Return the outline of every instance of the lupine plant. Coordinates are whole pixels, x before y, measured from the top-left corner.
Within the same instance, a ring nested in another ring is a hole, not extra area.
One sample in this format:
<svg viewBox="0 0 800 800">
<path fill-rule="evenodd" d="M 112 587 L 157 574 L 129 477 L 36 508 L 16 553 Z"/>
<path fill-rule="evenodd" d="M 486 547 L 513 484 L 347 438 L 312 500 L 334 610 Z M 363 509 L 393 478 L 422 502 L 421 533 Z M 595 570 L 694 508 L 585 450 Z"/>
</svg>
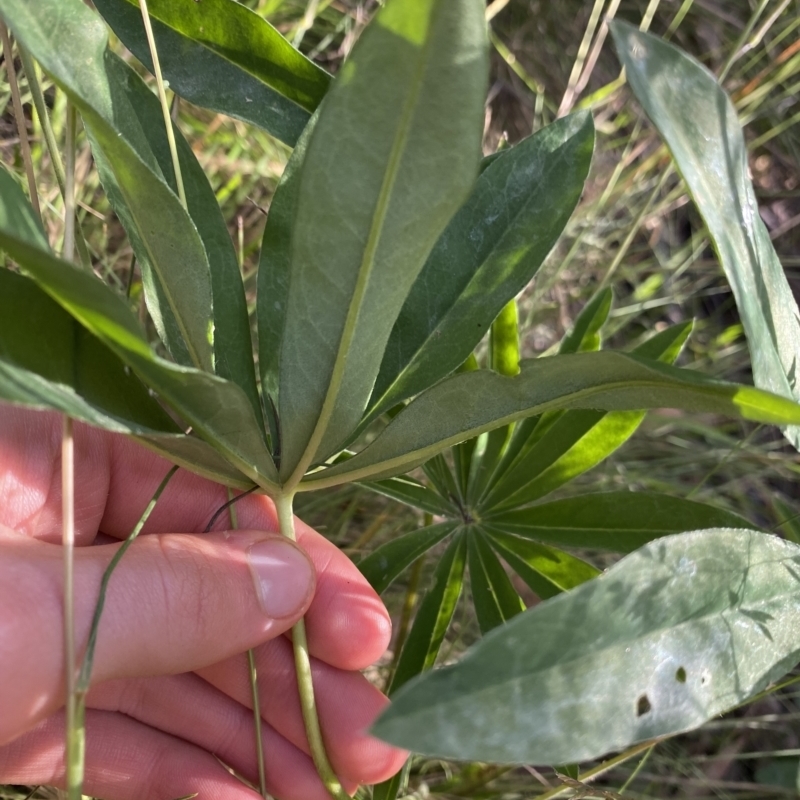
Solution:
<svg viewBox="0 0 800 800">
<path fill-rule="evenodd" d="M 599 349 L 612 294 L 599 291 L 554 355 L 520 362 L 514 301 L 557 242 L 582 193 L 595 139 L 588 112 L 563 118 L 512 147 L 481 158 L 488 50 L 483 3 L 472 0 L 387 0 L 334 79 L 302 56 L 260 17 L 232 0 L 94 0 L 95 12 L 80 0 L 0 0 L 0 16 L 15 36 L 36 102 L 35 60 L 70 101 L 63 185 L 68 229 L 62 258 L 53 252 L 34 209 L 13 177 L 0 170 L 0 244 L 8 260 L 0 275 L 0 398 L 128 435 L 184 467 L 241 492 L 255 490 L 274 499 L 283 535 L 293 537 L 295 495 L 356 482 L 418 508 L 436 520 L 368 555 L 360 567 L 379 590 L 440 541 L 450 538 L 394 671 L 395 705 L 376 723 L 375 734 L 422 753 L 503 762 L 569 763 L 692 727 L 745 699 L 794 663 L 800 648 L 793 621 L 799 597 L 800 548 L 747 527 L 735 514 L 677 498 L 621 492 L 540 503 L 547 495 L 610 454 L 635 432 L 646 409 L 667 407 L 720 413 L 783 426 L 800 425 L 800 407 L 793 398 L 797 317 L 782 283 L 755 295 L 749 282 L 778 264 L 757 218 L 736 120 L 714 80 L 672 47 L 620 26 L 615 33 L 634 88 L 665 137 L 706 219 L 732 283 L 740 281 L 744 323 L 759 355 L 755 388 L 712 380 L 673 365 L 691 325 L 666 329 L 629 353 Z M 256 352 L 236 254 L 209 181 L 169 113 L 166 84 L 179 97 L 261 127 L 294 148 L 268 213 L 259 265 Z M 136 253 L 155 341 L 151 341 L 124 296 L 97 278 L 74 214 L 74 133 L 80 115 L 104 189 Z M 460 591 L 466 564 L 483 640 L 457 666 L 415 677 L 433 665 Z M 328 759 L 316 712 L 303 622 L 292 630 L 301 703 L 314 762 L 332 797 L 345 796 Z M 95 624 L 73 703 L 67 790 L 78 799 L 81 787 L 80 696 L 89 681 Z M 605 575 L 560 547 L 588 546 L 631 553 Z M 109 45 L 109 27 L 156 77 L 156 94 Z M 544 601 L 527 612 L 500 558 Z M 679 72 L 694 105 L 676 106 L 673 78 Z M 488 332 L 491 356 L 481 369 L 472 353 Z M 711 132 L 698 129 L 697 106 L 711 102 Z M 397 779 L 374 789 L 375 798 L 396 795 Z M 421 466 L 424 480 L 400 477 Z"/>
</svg>

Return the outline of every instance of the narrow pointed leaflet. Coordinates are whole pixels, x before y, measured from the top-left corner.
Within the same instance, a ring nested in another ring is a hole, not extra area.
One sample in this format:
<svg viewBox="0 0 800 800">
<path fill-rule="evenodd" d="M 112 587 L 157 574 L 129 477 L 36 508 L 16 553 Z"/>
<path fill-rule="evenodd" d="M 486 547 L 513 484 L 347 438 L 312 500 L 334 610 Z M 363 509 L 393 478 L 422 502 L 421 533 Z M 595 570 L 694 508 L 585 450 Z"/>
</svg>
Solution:
<svg viewBox="0 0 800 800">
<path fill-rule="evenodd" d="M 734 294 L 750 348 L 755 385 L 793 399 L 800 399 L 797 377 L 800 354 L 800 311 L 760 213 L 749 172 L 747 146 L 733 105 L 715 78 L 704 66 L 675 46 L 616 21 L 611 30 L 633 92 L 665 141 L 702 217 Z M 800 426 L 787 426 L 783 432 L 796 449 L 800 449 Z"/>
</svg>

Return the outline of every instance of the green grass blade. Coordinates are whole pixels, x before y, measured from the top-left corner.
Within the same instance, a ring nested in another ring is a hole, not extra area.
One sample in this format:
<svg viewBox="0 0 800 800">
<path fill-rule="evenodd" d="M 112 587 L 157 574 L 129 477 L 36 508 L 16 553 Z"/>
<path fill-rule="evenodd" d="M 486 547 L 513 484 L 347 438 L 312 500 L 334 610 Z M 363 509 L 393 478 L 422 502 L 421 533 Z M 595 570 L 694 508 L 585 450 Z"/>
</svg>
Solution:
<svg viewBox="0 0 800 800">
<path fill-rule="evenodd" d="M 80 0 L 41 0 L 33 4 L 20 0 L 1 0 L 0 11 L 24 46 L 65 92 L 79 110 L 87 127 L 109 165 L 161 284 L 162 289 L 177 322 L 192 364 L 210 372 L 213 368 L 213 321 L 211 278 L 205 249 L 196 228 L 173 191 L 164 180 L 141 129 L 131 124 L 133 113 L 126 93 L 113 76 L 109 64 L 114 58 L 108 50 L 108 33 L 103 21 Z"/>
<path fill-rule="evenodd" d="M 280 369 L 281 476 L 293 486 L 312 462 L 331 454 L 357 428 L 371 391 L 392 325 L 429 250 L 469 190 L 478 172 L 487 64 L 487 48 L 483 6 L 475 0 L 390 0 L 376 15 L 362 35 L 325 100 L 303 160 L 292 237 L 292 266 Z"/>
<path fill-rule="evenodd" d="M 507 533 L 501 526 L 494 527 L 490 521 L 482 527 L 492 545 L 509 565 L 542 600 L 570 590 L 600 574 L 599 570 L 581 559 L 557 549 L 532 540 Z"/>
<path fill-rule="evenodd" d="M 485 634 L 504 623 L 525 609 L 523 604 L 496 555 L 478 530 L 470 530 L 468 541 L 468 563 L 472 598 L 481 633 Z"/>
<path fill-rule="evenodd" d="M 733 105 L 712 74 L 697 61 L 670 44 L 619 22 L 612 24 L 612 32 L 634 93 L 665 141 L 695 203 L 702 216 L 734 295 L 751 351 L 755 385 L 790 398 L 800 399 L 800 388 L 797 383 L 797 361 L 800 350 L 800 312 L 760 214 L 749 172 L 746 143 Z M 800 426 L 789 426 L 783 430 L 789 441 L 800 450 Z"/>
<path fill-rule="evenodd" d="M 163 72 L 172 90 L 192 103 L 257 125 L 293 147 L 310 117 L 330 85 L 330 76 L 302 54 L 258 14 L 234 0 L 204 0 L 191 6 L 181 0 L 149 0 L 148 5 Z M 96 7 L 125 45 L 151 70 L 152 65 L 138 4 L 129 0 L 97 0 Z"/>
<path fill-rule="evenodd" d="M 462 531 L 452 541 L 438 563 L 433 579 L 433 584 L 423 599 L 405 643 L 387 693 L 392 694 L 408 681 L 422 672 L 430 669 L 434 664 L 455 610 L 462 588 L 466 557 L 466 534 Z"/>
<path fill-rule="evenodd" d="M 740 528 L 753 526 L 747 520 L 731 512 L 705 504 L 657 493 L 620 491 L 588 494 L 529 507 L 486 515 L 486 524 L 515 535 L 561 546 L 609 550 L 628 553 L 654 539 L 687 530 L 720 527 Z"/>
<path fill-rule="evenodd" d="M 460 524 L 456 522 L 446 522 L 416 530 L 394 539 L 378 548 L 358 564 L 359 569 L 377 593 L 381 593 L 409 566 L 418 558 L 456 530 Z"/>
<path fill-rule="evenodd" d="M 379 738 L 430 756 L 494 762 L 547 764 L 580 763 L 642 741 L 690 730 L 747 700 L 794 666 L 800 655 L 795 626 L 800 599 L 800 548 L 776 537 L 745 530 L 718 529 L 688 533 L 653 542 L 622 560 L 600 577 L 535 607 L 484 638 L 457 665 L 422 677 L 398 692 L 371 732 Z"/>
<path fill-rule="evenodd" d="M 303 483 L 301 490 L 334 485 L 347 480 L 375 479 L 407 471 L 448 446 L 525 417 L 562 409 L 589 408 L 609 410 L 632 410 L 672 407 L 694 412 L 711 412 L 776 424 L 800 424 L 800 406 L 792 401 L 754 388 L 704 378 L 694 372 L 615 352 L 598 352 L 549 357 L 523 363 L 521 374 L 510 379 L 485 370 L 459 374 L 446 379 L 413 400 L 369 446 L 342 464 L 313 473 Z"/>
<path fill-rule="evenodd" d="M 530 281 L 560 236 L 581 195 L 591 161 L 594 139 L 592 116 L 584 113 L 560 120 L 501 154 L 482 172 L 471 195 L 439 239 L 409 294 L 390 336 L 370 404 L 370 417 L 421 391 L 457 368 L 470 354 L 504 306 Z"/>
</svg>

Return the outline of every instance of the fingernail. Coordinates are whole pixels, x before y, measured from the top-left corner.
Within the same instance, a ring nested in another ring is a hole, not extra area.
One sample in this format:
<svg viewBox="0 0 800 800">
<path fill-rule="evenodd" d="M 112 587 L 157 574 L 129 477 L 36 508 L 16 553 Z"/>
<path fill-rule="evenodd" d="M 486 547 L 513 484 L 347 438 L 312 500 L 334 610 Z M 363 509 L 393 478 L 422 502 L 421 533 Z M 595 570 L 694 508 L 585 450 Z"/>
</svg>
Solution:
<svg viewBox="0 0 800 800">
<path fill-rule="evenodd" d="M 283 618 L 300 614 L 313 590 L 315 576 L 312 565 L 306 556 L 295 546 L 286 540 L 278 538 L 270 538 L 253 544 L 248 551 L 248 561 L 259 600 L 266 614 L 273 618 Z"/>
</svg>

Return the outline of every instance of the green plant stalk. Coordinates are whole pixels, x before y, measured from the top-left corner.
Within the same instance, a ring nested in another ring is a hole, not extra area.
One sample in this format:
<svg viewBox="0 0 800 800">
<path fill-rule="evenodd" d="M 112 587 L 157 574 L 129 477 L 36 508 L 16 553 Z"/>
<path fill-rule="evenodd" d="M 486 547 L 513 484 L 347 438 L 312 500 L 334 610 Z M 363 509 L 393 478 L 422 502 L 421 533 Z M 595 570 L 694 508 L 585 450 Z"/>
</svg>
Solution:
<svg viewBox="0 0 800 800">
<path fill-rule="evenodd" d="M 315 699 L 310 660 L 304 619 L 300 619 L 292 628 L 292 637 L 297 681 L 304 724 L 312 758 L 318 773 L 326 789 L 334 800 L 350 800 L 349 796 L 344 790 L 329 761 L 321 731 Z M 293 492 L 275 497 L 275 503 L 281 534 L 296 543 L 293 509 Z"/>
<path fill-rule="evenodd" d="M 65 750 L 66 790 L 68 800 L 81 800 L 83 779 L 85 742 L 83 721 L 78 711 L 76 684 L 75 631 L 74 618 L 74 454 L 73 424 L 71 418 L 64 415 L 63 420 L 61 458 L 62 482 L 62 530 L 64 598 L 64 650 L 66 702 L 65 706 L 66 728 Z"/>
<path fill-rule="evenodd" d="M 35 63 L 25 49 L 18 44 L 17 48 L 28 82 L 35 110 L 44 135 L 56 179 L 63 199 L 66 204 L 67 191 L 65 170 L 44 98 Z M 82 266 L 87 270 L 91 271 L 91 259 L 87 244 L 78 220 L 76 220 L 76 245 Z"/>
<path fill-rule="evenodd" d="M 11 94 L 15 120 L 19 136 L 21 152 L 26 174 L 31 204 L 40 222 L 42 221 L 41 211 L 36 184 L 31 151 L 27 133 L 18 82 L 14 65 L 11 42 L 8 30 L 4 23 L 0 21 L 0 39 L 5 57 L 6 70 Z"/>
<path fill-rule="evenodd" d="M 157 49 L 154 37 L 146 0 L 140 0 L 140 7 L 153 65 L 153 70 L 156 80 L 158 96 L 161 104 L 177 187 L 180 201 L 184 208 L 187 209 L 187 204 L 185 192 L 169 106 L 164 85 Z"/>
</svg>

